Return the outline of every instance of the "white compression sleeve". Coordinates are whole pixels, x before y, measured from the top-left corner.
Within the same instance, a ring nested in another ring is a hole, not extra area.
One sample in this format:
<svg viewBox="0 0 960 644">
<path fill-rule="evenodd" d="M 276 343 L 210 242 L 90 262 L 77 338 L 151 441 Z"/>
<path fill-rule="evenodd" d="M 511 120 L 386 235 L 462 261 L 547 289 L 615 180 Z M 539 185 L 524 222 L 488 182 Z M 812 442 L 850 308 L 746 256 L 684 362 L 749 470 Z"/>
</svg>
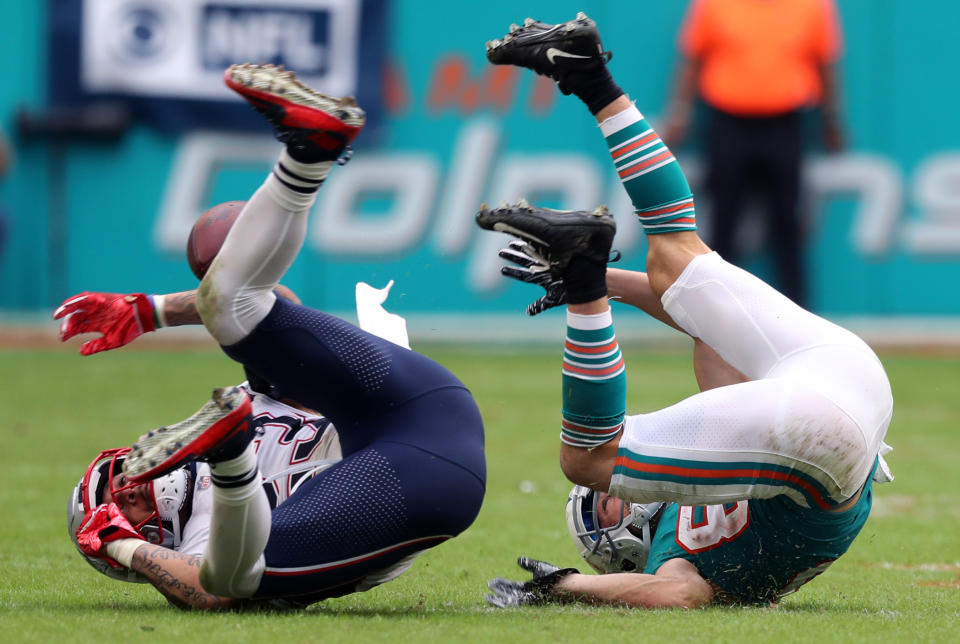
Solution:
<svg viewBox="0 0 960 644">
<path fill-rule="evenodd" d="M 265 565 L 263 554 L 270 532 L 271 512 L 257 466 L 255 449 L 252 443 L 239 458 L 210 465 L 213 478 L 213 509 L 210 526 L 210 535 L 200 573 L 201 584 L 209 592 L 223 596 L 243 598 L 252 596 L 259 585 Z M 232 487 L 222 486 L 224 478 L 241 479 L 242 484 Z"/>
<path fill-rule="evenodd" d="M 316 192 L 331 168 L 332 162 L 305 164 L 295 161 L 284 151 L 271 174 L 246 204 L 198 289 L 197 306 L 206 327 L 220 344 L 229 345 L 242 340 L 268 314 L 275 300 L 273 291 L 299 252 L 305 238 L 308 214 L 316 196 Z"/>
</svg>

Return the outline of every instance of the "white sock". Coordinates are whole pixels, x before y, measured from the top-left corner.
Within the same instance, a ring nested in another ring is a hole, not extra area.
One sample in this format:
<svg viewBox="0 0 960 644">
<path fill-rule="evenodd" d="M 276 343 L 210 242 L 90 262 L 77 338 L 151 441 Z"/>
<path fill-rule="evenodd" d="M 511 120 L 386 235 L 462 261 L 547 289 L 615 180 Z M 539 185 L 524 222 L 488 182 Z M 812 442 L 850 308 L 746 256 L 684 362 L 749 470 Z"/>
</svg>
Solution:
<svg viewBox="0 0 960 644">
<path fill-rule="evenodd" d="M 209 539 L 200 572 L 201 583 L 208 592 L 234 597 L 248 597 L 257 589 L 264 566 L 263 552 L 269 536 L 271 521 L 271 511 L 257 465 L 255 448 L 252 442 L 239 457 L 211 465 L 213 480 L 213 509 Z"/>
<path fill-rule="evenodd" d="M 606 311 L 596 314 L 578 314 L 567 311 L 567 326 L 575 329 L 584 330 L 596 330 L 603 329 L 612 325 L 612 313 L 610 307 Z"/>
</svg>

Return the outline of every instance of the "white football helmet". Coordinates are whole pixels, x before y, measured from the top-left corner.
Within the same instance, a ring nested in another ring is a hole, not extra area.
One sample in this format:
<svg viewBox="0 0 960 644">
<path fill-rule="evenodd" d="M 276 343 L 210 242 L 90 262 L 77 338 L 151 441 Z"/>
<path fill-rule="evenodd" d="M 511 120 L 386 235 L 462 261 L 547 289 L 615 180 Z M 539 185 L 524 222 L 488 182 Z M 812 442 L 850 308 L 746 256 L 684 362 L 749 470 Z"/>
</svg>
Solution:
<svg viewBox="0 0 960 644">
<path fill-rule="evenodd" d="M 193 484 L 196 477 L 195 465 L 190 464 L 148 483 L 154 509 L 153 513 L 133 527 L 149 542 L 173 549 L 180 545 L 183 529 L 192 511 Z M 82 478 L 72 490 L 67 509 L 67 527 L 72 540 L 79 551 L 76 533 L 88 512 L 104 502 L 105 493 L 108 489 L 114 499 L 123 491 L 133 488 L 137 484 L 116 485 L 115 476 L 121 474 L 121 465 L 130 448 L 117 448 L 103 451 L 91 462 Z M 149 580 L 136 572 L 103 559 L 87 555 L 81 552 L 85 559 L 98 571 L 112 578 L 124 581 L 143 583 Z"/>
<path fill-rule="evenodd" d="M 652 538 L 651 520 L 655 519 L 665 504 L 660 502 L 643 504 L 635 503 L 629 504 L 629 511 L 622 515 L 619 523 L 608 527 L 600 527 L 597 520 L 597 506 L 599 494 L 590 488 L 577 485 L 571 491 L 566 506 L 567 525 L 570 535 L 584 560 L 600 573 L 633 572 L 643 572 L 650 549 Z"/>
</svg>

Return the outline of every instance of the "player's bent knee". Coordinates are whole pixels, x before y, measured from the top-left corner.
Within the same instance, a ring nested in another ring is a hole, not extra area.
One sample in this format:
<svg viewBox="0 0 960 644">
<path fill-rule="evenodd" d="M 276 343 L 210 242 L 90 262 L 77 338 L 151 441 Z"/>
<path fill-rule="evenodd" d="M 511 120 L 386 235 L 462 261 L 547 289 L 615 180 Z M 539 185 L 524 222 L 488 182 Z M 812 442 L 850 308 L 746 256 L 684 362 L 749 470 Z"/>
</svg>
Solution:
<svg viewBox="0 0 960 644">
<path fill-rule="evenodd" d="M 215 573 L 208 559 L 204 559 L 200 567 L 198 578 L 201 586 L 208 593 L 216 596 L 240 599 L 252 597 L 256 591 L 265 566 L 265 561 L 262 555 L 252 569 L 242 572 L 234 570 L 227 575 Z"/>
<path fill-rule="evenodd" d="M 198 289 L 196 299 L 196 308 L 204 325 L 210 334 L 222 345 L 231 345 L 246 337 L 269 313 L 277 297 L 269 287 L 248 287 L 236 288 L 216 277 L 216 267 L 202 279 Z"/>
<path fill-rule="evenodd" d="M 688 609 L 693 609 L 702 608 L 711 605 L 714 594 L 712 589 L 706 580 L 700 579 L 695 581 L 691 580 L 686 583 L 678 594 L 677 599 L 676 607 Z"/>
<path fill-rule="evenodd" d="M 612 441 L 591 449 L 562 444 L 560 458 L 561 468 L 568 480 L 576 484 L 599 490 L 608 490 L 610 484 L 616 452 L 616 442 Z"/>
</svg>

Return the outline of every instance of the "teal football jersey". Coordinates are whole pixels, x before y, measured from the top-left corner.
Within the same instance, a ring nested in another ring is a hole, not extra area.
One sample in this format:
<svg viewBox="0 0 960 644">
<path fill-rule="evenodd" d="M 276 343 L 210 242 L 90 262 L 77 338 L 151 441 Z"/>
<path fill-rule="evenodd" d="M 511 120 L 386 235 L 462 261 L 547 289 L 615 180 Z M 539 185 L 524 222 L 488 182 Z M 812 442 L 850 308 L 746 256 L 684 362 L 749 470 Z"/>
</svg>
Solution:
<svg viewBox="0 0 960 644">
<path fill-rule="evenodd" d="M 785 496 L 709 506 L 681 506 L 674 503 L 667 507 L 659 521 L 644 572 L 653 574 L 669 559 L 682 558 L 694 564 L 703 577 L 737 600 L 746 603 L 768 603 L 792 592 L 824 570 L 846 550 L 866 522 L 872 504 L 872 483 L 869 479 L 857 504 L 844 512 L 832 513 L 800 506 Z"/>
</svg>

